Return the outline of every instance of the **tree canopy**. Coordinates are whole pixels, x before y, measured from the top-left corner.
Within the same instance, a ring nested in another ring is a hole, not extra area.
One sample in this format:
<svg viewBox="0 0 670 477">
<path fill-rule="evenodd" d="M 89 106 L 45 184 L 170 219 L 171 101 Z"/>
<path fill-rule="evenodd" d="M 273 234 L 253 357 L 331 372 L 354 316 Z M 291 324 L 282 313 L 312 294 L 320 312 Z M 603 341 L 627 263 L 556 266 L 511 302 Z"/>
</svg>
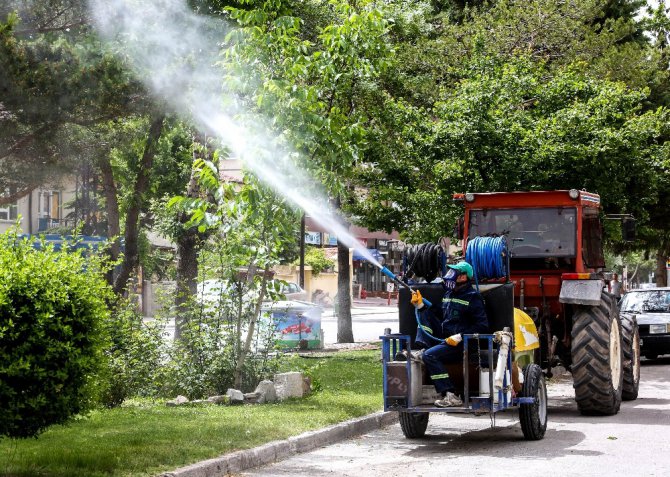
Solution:
<svg viewBox="0 0 670 477">
<path fill-rule="evenodd" d="M 228 36 L 221 39 L 221 84 L 243 111 L 265 116 L 279 143 L 290 146 L 297 168 L 307 170 L 358 224 L 374 229 L 397 230 L 408 240 L 434 240 L 450 233 L 455 213 L 450 201 L 453 192 L 584 188 L 602 195 L 605 212 L 632 213 L 641 225 L 639 248 L 667 248 L 663 203 L 668 192 L 668 12 L 664 1 L 652 8 L 639 0 L 597 0 L 401 1 L 249 0 L 233 1 L 206 0 L 187 2 L 194 12 L 228 24 Z M 149 199 L 184 192 L 192 133 L 184 136 L 160 98 L 149 96 L 139 78 L 122 59 L 111 55 L 89 24 L 85 2 L 75 0 L 13 1 L 3 6 L 0 33 L 0 117 L 4 188 L 13 191 L 42 180 L 37 163 L 53 163 L 66 167 L 73 156 L 111 157 L 120 217 L 118 232 L 147 219 Z M 114 130 L 115 147 L 101 147 L 91 127 Z M 166 118 L 154 140 L 152 161 L 141 161 L 151 142 L 151 127 L 164 113 Z M 140 206 L 133 219 L 123 226 L 129 203 Z M 144 133 L 117 134 L 131 124 L 144 126 Z M 150 164 L 160 176 L 142 172 L 142 164 Z M 122 36 L 115 47 L 122 52 Z M 98 163 L 108 172 L 107 160 Z"/>
</svg>

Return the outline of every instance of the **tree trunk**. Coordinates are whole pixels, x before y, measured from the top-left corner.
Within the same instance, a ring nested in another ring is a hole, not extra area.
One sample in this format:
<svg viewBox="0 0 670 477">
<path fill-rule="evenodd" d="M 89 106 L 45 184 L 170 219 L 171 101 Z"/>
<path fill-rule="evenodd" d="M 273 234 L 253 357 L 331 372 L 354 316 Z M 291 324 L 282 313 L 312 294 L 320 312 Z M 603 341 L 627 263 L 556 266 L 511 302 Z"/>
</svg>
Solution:
<svg viewBox="0 0 670 477">
<path fill-rule="evenodd" d="M 177 341 L 181 340 L 183 330 L 188 321 L 188 305 L 190 298 L 196 295 L 197 291 L 198 263 L 198 245 L 199 241 L 196 229 L 191 229 L 182 233 L 177 240 L 177 259 L 176 282 L 176 292 L 175 303 L 177 312 L 175 320 L 175 327 L 174 340 Z"/>
<path fill-rule="evenodd" d="M 656 257 L 656 270 L 655 274 L 656 278 L 656 285 L 659 287 L 663 287 L 667 286 L 667 273 L 666 268 L 667 258 L 667 254 L 663 245 L 658 251 Z"/>
<path fill-rule="evenodd" d="M 257 299 L 247 332 L 245 342 L 239 354 L 238 359 L 234 373 L 234 388 L 240 390 L 242 387 L 242 374 L 246 360 L 246 358 L 249 353 L 253 339 L 257 322 L 260 315 L 263 303 L 269 269 L 270 269 L 269 265 L 266 265 L 263 274 L 262 282 L 259 296 Z"/>
<path fill-rule="evenodd" d="M 105 199 L 105 210 L 107 218 L 107 236 L 113 240 L 109 252 L 111 261 L 118 260 L 120 253 L 120 216 L 118 200 L 118 192 L 114 178 L 110 160 L 107 154 L 102 159 L 99 164 L 102 176 L 103 191 Z M 110 285 L 114 284 L 113 269 L 107 273 L 107 280 Z"/>
<path fill-rule="evenodd" d="M 176 240 L 177 246 L 176 295 L 175 304 L 177 312 L 175 320 L 175 329 L 174 340 L 179 341 L 182 337 L 182 331 L 188 320 L 188 309 L 187 305 L 191 297 L 196 295 L 197 291 L 198 263 L 198 249 L 202 239 L 206 241 L 206 237 L 198 232 L 196 226 L 189 229 L 182 228 Z M 192 170 L 185 197 L 192 198 L 198 197 L 199 187 L 194 173 Z M 191 219 L 187 212 L 180 212 L 178 220 L 183 226 Z"/>
<path fill-rule="evenodd" d="M 351 286 L 349 252 L 349 247 L 338 240 L 338 287 L 337 300 L 338 306 L 337 327 L 337 343 L 354 343 L 352 327 L 351 303 Z"/>
<path fill-rule="evenodd" d="M 125 292 L 129 278 L 139 264 L 139 249 L 138 245 L 139 233 L 139 216 L 145 204 L 145 194 L 149 185 L 150 173 L 152 168 L 158 142 L 162 133 L 165 117 L 162 113 L 153 117 L 139 167 L 130 204 L 126 213 L 125 228 L 125 246 L 124 259 L 119 273 L 114 282 L 114 291 L 118 294 Z"/>
</svg>

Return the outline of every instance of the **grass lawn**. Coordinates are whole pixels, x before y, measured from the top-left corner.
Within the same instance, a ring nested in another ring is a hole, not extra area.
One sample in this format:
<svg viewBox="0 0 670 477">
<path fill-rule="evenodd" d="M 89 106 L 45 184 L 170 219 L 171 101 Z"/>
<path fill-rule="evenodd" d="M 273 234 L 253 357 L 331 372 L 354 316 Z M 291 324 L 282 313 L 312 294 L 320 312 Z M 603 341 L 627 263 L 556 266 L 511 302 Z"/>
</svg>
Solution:
<svg viewBox="0 0 670 477">
<path fill-rule="evenodd" d="M 235 406 L 198 406 L 166 407 L 163 402 L 133 401 L 117 409 L 96 411 L 65 426 L 54 426 L 35 439 L 21 440 L 0 439 L 0 476 L 69 476 L 148 476 L 236 450 L 255 446 L 380 410 L 382 406 L 380 352 L 376 351 L 355 351 L 315 355 L 305 358 L 296 356 L 288 358 L 285 370 L 306 370 L 320 389 L 307 398 L 287 401 L 280 404 Z"/>
</svg>

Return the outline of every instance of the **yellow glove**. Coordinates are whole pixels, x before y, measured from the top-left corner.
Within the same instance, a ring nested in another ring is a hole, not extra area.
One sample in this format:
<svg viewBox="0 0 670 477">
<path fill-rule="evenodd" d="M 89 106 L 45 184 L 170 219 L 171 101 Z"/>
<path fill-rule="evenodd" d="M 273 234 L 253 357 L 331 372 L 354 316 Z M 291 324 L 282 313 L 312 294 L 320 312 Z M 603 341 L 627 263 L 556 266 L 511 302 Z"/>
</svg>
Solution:
<svg viewBox="0 0 670 477">
<path fill-rule="evenodd" d="M 456 346 L 462 341 L 462 337 L 461 334 L 456 334 L 447 338 L 445 341 L 448 345 L 452 346 Z"/>
<path fill-rule="evenodd" d="M 418 309 L 419 309 L 423 308 L 424 304 L 423 299 L 421 293 L 417 290 L 418 291 L 413 291 L 412 294 L 411 303 Z"/>
</svg>

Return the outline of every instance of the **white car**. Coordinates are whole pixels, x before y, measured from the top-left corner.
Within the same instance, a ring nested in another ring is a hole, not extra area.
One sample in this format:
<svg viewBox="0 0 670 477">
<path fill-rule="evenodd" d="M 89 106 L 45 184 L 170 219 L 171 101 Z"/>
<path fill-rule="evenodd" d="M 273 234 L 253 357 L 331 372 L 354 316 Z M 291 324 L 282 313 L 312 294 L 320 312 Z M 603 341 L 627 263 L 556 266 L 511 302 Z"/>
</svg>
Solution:
<svg viewBox="0 0 670 477">
<path fill-rule="evenodd" d="M 292 282 L 287 282 L 281 285 L 280 291 L 286 298 L 286 300 L 308 301 L 308 295 L 306 291 L 297 284 Z"/>
<path fill-rule="evenodd" d="M 280 280 L 270 280 L 267 285 L 267 294 L 264 301 L 277 301 L 281 300 L 296 301 L 308 301 L 308 295 L 306 291 L 297 284 L 293 282 L 284 282 Z M 212 303 L 218 302 L 221 298 L 221 296 L 232 292 L 228 283 L 217 279 L 211 279 L 200 283 L 198 286 L 198 293 L 205 302 Z M 245 300 L 253 300 L 258 294 L 247 291 L 244 297 Z"/>
</svg>

